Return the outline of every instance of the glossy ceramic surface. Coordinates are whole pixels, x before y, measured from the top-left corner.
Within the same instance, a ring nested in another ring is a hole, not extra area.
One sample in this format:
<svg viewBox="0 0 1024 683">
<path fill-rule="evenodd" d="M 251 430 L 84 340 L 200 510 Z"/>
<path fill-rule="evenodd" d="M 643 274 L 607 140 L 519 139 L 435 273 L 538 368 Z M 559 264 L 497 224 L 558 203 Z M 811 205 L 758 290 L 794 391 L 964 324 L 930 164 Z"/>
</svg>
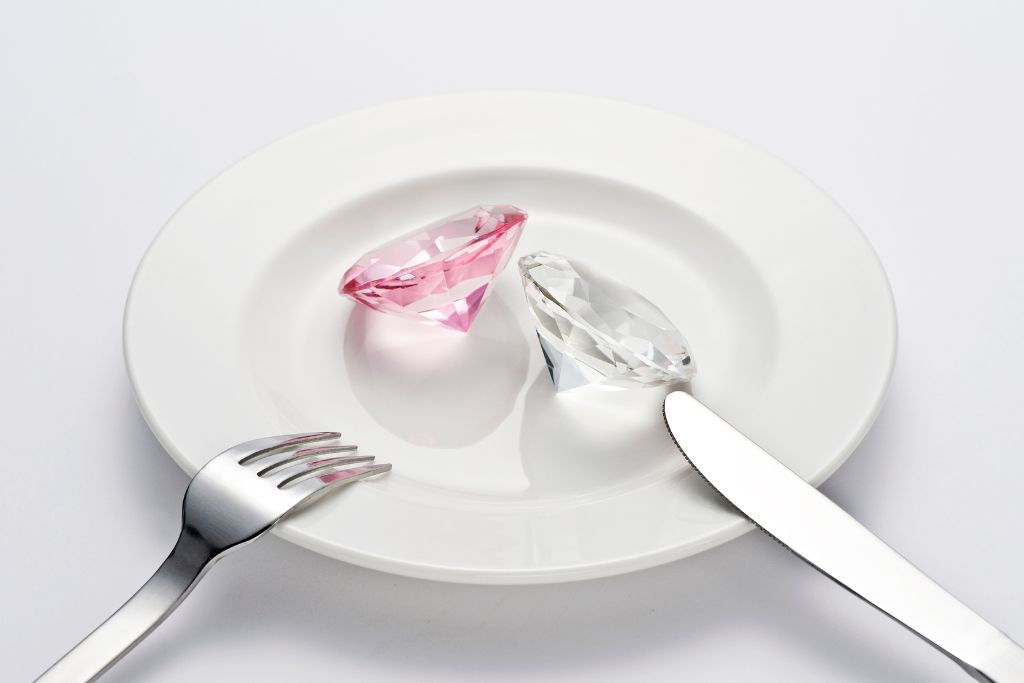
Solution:
<svg viewBox="0 0 1024 683">
<path fill-rule="evenodd" d="M 864 235 L 828 196 L 784 163 L 725 134 L 672 115 L 611 101 L 556 94 L 480 93 L 401 102 L 347 115 L 291 135 L 240 162 L 192 196 L 160 233 L 138 269 L 125 314 L 125 351 L 130 375 L 145 417 L 172 457 L 192 474 L 209 454 L 255 435 L 334 428 L 395 467 L 387 478 L 362 483 L 285 523 L 275 533 L 313 550 L 353 563 L 411 576 L 476 583 L 540 583 L 598 577 L 656 565 L 717 545 L 750 529 L 686 467 L 663 427 L 660 389 L 556 396 L 539 352 L 516 272 L 506 270 L 468 335 L 379 314 L 337 296 L 337 280 L 360 254 L 413 228 L 475 204 L 514 203 L 531 215 L 515 256 L 542 249 L 578 258 L 633 287 L 664 310 L 688 338 L 699 369 L 692 393 L 810 481 L 821 482 L 852 452 L 878 412 L 888 384 L 896 348 L 895 311 L 886 276 Z"/>
</svg>

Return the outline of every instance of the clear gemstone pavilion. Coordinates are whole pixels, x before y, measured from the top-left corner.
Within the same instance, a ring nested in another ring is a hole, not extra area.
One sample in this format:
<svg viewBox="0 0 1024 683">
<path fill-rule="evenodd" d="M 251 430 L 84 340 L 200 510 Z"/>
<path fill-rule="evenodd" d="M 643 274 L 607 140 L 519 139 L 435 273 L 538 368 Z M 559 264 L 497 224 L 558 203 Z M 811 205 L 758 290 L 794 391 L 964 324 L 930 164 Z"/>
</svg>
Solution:
<svg viewBox="0 0 1024 683">
<path fill-rule="evenodd" d="M 546 252 L 536 252 L 520 258 L 519 269 L 529 307 L 536 323 L 537 334 L 555 389 L 560 392 L 589 386 L 607 389 L 625 389 L 657 386 L 688 381 L 693 378 L 696 370 L 687 341 L 660 309 L 631 288 L 599 275 L 577 262 Z"/>
</svg>

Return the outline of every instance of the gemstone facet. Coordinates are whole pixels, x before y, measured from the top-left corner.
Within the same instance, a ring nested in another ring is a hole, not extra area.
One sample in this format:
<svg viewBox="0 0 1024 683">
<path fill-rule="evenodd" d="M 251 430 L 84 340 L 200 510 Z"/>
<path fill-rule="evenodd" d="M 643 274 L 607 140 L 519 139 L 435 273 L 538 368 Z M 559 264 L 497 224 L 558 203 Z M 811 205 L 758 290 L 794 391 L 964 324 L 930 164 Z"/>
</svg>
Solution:
<svg viewBox="0 0 1024 683">
<path fill-rule="evenodd" d="M 521 235 L 528 214 L 512 205 L 475 207 L 440 220 L 389 242 L 363 255 L 346 271 L 339 286 L 340 293 L 379 311 L 417 318 L 431 324 L 445 326 L 464 332 L 470 327 L 487 295 L 490 283 L 505 267 Z"/>
<path fill-rule="evenodd" d="M 520 258 L 519 267 L 528 303 L 536 323 L 538 339 L 556 390 L 560 392 L 584 386 L 595 386 L 606 389 L 649 387 L 691 380 L 696 371 L 687 341 L 660 309 L 629 287 L 600 276 L 578 263 L 548 252 L 537 252 Z"/>
</svg>

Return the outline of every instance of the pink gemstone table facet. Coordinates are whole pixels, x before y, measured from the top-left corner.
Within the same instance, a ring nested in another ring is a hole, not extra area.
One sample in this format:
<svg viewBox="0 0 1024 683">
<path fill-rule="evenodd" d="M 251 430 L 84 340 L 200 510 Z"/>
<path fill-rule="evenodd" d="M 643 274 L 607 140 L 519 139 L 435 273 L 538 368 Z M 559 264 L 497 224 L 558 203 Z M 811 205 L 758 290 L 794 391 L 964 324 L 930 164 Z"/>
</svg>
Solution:
<svg viewBox="0 0 1024 683">
<path fill-rule="evenodd" d="M 486 297 L 491 282 L 507 265 L 524 228 L 528 214 L 508 204 L 476 207 L 445 218 L 389 242 L 363 255 L 343 276 L 338 292 L 378 311 L 406 316 L 465 332 L 471 325 Z"/>
</svg>

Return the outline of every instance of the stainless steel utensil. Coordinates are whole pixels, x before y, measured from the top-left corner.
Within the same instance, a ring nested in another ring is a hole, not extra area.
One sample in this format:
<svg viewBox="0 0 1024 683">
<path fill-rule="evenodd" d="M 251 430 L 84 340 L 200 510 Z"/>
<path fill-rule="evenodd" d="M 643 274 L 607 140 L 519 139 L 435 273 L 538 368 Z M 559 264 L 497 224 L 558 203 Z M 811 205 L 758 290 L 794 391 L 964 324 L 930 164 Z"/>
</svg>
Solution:
<svg viewBox="0 0 1024 683">
<path fill-rule="evenodd" d="M 287 514 L 332 489 L 392 469 L 390 464 L 351 466 L 372 461 L 374 456 L 354 455 L 357 446 L 330 444 L 306 448 L 310 444 L 335 441 L 341 435 L 333 431 L 262 438 L 236 445 L 210 460 L 191 480 L 183 500 L 182 531 L 170 555 L 144 585 L 121 608 L 37 679 L 37 683 L 76 683 L 96 680 L 152 631 L 182 602 L 202 576 L 222 556 L 263 536 Z"/>
<path fill-rule="evenodd" d="M 712 486 L 760 528 L 828 577 L 907 627 L 956 662 L 976 680 L 991 683 L 1024 683 L 1024 649 L 952 596 L 831 501 L 689 394 L 678 390 L 665 398 L 664 415 L 670 433 L 690 465 Z"/>
</svg>

